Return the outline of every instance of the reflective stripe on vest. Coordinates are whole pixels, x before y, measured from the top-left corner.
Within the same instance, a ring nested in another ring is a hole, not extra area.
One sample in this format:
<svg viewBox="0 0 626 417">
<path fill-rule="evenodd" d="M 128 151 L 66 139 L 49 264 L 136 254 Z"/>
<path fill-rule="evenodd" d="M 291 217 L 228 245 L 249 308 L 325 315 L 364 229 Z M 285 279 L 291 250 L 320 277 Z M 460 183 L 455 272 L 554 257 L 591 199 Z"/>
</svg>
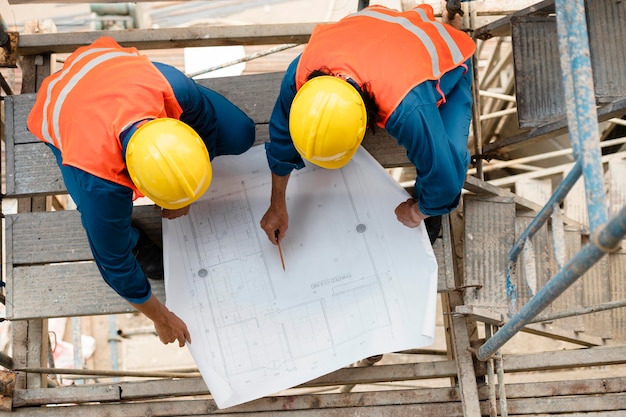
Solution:
<svg viewBox="0 0 626 417">
<path fill-rule="evenodd" d="M 439 58 L 436 47 L 429 35 L 420 28 L 416 26 L 409 20 L 403 17 L 393 16 L 377 11 L 373 8 L 360 11 L 346 17 L 365 16 L 381 20 L 390 23 L 397 24 L 416 36 L 429 52 L 432 66 L 432 72 L 435 77 L 439 77 L 442 73 L 439 62 Z M 429 20 L 424 9 L 416 8 L 411 11 L 416 13 L 424 23 L 432 24 L 436 29 L 444 41 L 450 52 L 454 62 L 459 63 L 463 61 L 463 55 L 458 46 L 447 31 L 440 22 Z"/>
<path fill-rule="evenodd" d="M 381 6 L 371 6 L 334 23 L 316 25 L 300 58 L 295 77 L 296 89 L 301 88 L 308 80 L 312 72 L 319 70 L 327 74 L 354 80 L 360 86 L 366 85 L 375 98 L 380 118 L 377 125 L 384 127 L 389 117 L 411 89 L 428 80 L 438 80 L 446 73 L 463 64 L 475 52 L 475 43 L 466 33 L 435 20 L 432 7 L 424 4 L 405 12 L 400 12 Z"/>
<path fill-rule="evenodd" d="M 138 56 L 138 54 L 119 51 L 108 48 L 97 48 L 93 49 L 89 49 L 77 56 L 67 68 L 63 69 L 56 79 L 49 83 L 46 93 L 46 97 L 43 106 L 42 136 L 44 140 L 62 150 L 62 144 L 59 129 L 59 116 L 66 97 L 84 76 L 91 70 L 98 65 L 111 59 L 124 56 Z M 53 87 L 71 73 L 74 66 L 82 63 L 88 59 L 91 59 L 81 70 L 73 75 L 71 77 L 56 98 L 53 102 L 52 92 Z M 52 113 L 52 120 L 48 120 L 48 109 L 52 101 L 54 105 Z M 95 58 L 90 58 L 91 55 L 102 52 L 109 50 L 113 51 L 102 55 Z M 50 127 L 52 125 L 53 135 L 50 134 Z"/>
</svg>

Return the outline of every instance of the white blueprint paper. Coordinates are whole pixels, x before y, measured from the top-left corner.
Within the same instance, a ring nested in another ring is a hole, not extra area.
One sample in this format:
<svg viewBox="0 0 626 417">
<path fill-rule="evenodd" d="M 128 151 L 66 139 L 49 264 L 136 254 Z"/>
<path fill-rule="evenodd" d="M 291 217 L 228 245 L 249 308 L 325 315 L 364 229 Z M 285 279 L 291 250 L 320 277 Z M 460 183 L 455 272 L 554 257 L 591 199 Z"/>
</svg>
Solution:
<svg viewBox="0 0 626 417">
<path fill-rule="evenodd" d="M 281 244 L 286 268 L 283 272 L 277 247 L 271 244 L 258 223 L 269 206 L 271 179 L 263 146 L 256 146 L 240 156 L 220 156 L 213 161 L 213 182 L 208 192 L 192 206 L 189 215 L 173 220 L 163 220 L 167 306 L 187 323 L 192 339 L 189 349 L 218 406 L 225 408 L 278 392 L 316 378 L 372 355 L 427 346 L 434 342 L 437 266 L 424 226 L 412 230 L 397 221 L 393 209 L 409 196 L 362 147 L 347 166 L 339 170 L 327 170 L 311 166 L 292 172 L 287 191 L 290 228 Z"/>
</svg>

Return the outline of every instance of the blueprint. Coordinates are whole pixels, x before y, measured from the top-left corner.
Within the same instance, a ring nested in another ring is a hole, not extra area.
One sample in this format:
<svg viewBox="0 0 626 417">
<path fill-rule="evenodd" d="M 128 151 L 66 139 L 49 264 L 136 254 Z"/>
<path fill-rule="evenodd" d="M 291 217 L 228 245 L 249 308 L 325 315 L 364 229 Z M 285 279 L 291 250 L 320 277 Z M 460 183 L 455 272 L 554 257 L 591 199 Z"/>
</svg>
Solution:
<svg viewBox="0 0 626 417">
<path fill-rule="evenodd" d="M 283 271 L 277 246 L 270 243 L 259 223 L 269 205 L 271 178 L 263 146 L 255 146 L 243 155 L 218 157 L 213 162 L 213 183 L 202 199 L 193 204 L 188 215 L 174 220 L 163 220 L 167 307 L 186 322 L 192 339 L 189 349 L 218 406 L 225 408 L 278 392 L 321 376 L 372 355 L 427 346 L 434 342 L 437 277 L 437 264 L 424 227 L 409 229 L 397 221 L 393 210 L 409 196 L 362 147 L 350 163 L 339 171 L 308 166 L 291 174 L 287 192 L 289 228 L 281 244 L 285 265 Z"/>
</svg>

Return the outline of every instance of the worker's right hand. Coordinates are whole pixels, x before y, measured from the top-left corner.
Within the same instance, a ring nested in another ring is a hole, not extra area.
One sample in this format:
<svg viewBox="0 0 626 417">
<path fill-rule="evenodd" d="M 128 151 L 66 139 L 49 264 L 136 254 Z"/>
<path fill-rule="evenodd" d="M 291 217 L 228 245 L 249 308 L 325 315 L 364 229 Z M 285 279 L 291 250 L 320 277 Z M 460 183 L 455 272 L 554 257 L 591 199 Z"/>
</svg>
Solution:
<svg viewBox="0 0 626 417">
<path fill-rule="evenodd" d="M 275 245 L 279 243 L 284 237 L 288 228 L 288 215 L 286 205 L 280 204 L 272 203 L 264 215 L 260 222 L 260 225 L 267 235 L 269 240 Z"/>
<path fill-rule="evenodd" d="M 162 303 L 158 300 L 154 294 L 151 294 L 150 298 L 143 303 L 139 304 L 131 303 L 137 310 L 141 312 L 147 317 L 153 321 L 156 332 L 161 342 L 165 344 L 172 343 L 178 340 L 180 348 L 187 343 L 191 343 L 191 339 L 190 334 L 186 325 L 177 315 L 172 312 Z"/>
<path fill-rule="evenodd" d="M 159 319 L 154 320 L 155 329 L 160 340 L 164 345 L 178 341 L 179 347 L 183 347 L 187 343 L 191 343 L 190 335 L 186 324 L 177 315 L 166 309 L 166 310 Z"/>
<path fill-rule="evenodd" d="M 161 217 L 167 219 L 175 219 L 179 217 L 187 215 L 189 212 L 191 205 L 187 205 L 187 206 L 174 210 L 165 209 L 161 209 Z"/>
</svg>

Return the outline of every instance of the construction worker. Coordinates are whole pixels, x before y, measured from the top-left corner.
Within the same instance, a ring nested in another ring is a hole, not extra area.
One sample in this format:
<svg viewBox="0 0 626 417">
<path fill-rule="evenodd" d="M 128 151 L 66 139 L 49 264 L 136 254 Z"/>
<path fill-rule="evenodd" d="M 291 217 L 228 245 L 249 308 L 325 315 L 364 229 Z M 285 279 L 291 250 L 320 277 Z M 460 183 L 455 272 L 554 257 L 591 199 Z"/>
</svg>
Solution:
<svg viewBox="0 0 626 417">
<path fill-rule="evenodd" d="M 270 140 L 266 145 L 267 158 L 272 175 L 271 204 L 259 223 L 274 245 L 282 240 L 288 227 L 288 214 L 286 206 L 286 190 L 290 173 L 304 166 L 304 160 L 324 168 L 337 169 L 348 163 L 359 146 L 367 129 L 383 128 L 406 149 L 408 158 L 416 166 L 415 197 L 400 203 L 395 211 L 398 221 L 410 228 L 419 226 L 424 219 L 432 217 L 440 223 L 441 215 L 452 211 L 458 204 L 469 162 L 467 143 L 472 112 L 470 59 L 475 50 L 475 44 L 467 34 L 449 24 L 436 21 L 431 5 L 421 5 L 403 13 L 383 6 L 369 6 L 334 23 L 317 25 L 302 53 L 287 68 L 270 121 Z M 429 233 L 433 242 L 436 233 Z"/>
<path fill-rule="evenodd" d="M 131 222 L 134 199 L 145 195 L 159 207 L 163 218 L 171 219 L 187 214 L 190 205 L 206 191 L 212 180 L 211 160 L 216 156 L 243 153 L 253 145 L 255 134 L 254 122 L 236 106 L 219 94 L 199 85 L 174 67 L 151 61 L 133 48 L 123 48 L 111 37 L 101 37 L 90 45 L 79 48 L 67 58 L 61 70 L 49 76 L 43 81 L 28 119 L 28 130 L 51 148 L 61 170 L 66 187 L 77 207 L 96 263 L 103 278 L 117 293 L 154 322 L 156 332 L 164 344 L 178 342 L 181 347 L 191 341 L 186 324 L 153 295 L 148 278 L 163 279 L 162 250 Z"/>
</svg>

